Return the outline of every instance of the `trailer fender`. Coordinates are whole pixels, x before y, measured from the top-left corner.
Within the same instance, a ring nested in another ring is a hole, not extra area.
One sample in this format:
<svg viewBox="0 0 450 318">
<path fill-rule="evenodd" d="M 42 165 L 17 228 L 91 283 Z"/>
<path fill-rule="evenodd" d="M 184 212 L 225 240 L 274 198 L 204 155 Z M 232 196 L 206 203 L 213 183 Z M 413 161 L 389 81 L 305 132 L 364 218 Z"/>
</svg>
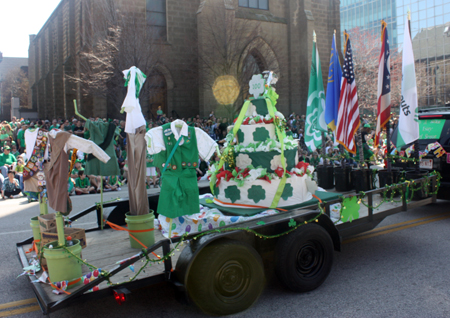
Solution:
<svg viewBox="0 0 450 318">
<path fill-rule="evenodd" d="M 327 231 L 331 238 L 333 242 L 334 250 L 337 251 L 341 251 L 341 238 L 337 229 L 335 225 L 331 219 L 327 216 L 327 215 L 323 214 L 317 219 L 319 225 L 320 225 Z"/>
</svg>

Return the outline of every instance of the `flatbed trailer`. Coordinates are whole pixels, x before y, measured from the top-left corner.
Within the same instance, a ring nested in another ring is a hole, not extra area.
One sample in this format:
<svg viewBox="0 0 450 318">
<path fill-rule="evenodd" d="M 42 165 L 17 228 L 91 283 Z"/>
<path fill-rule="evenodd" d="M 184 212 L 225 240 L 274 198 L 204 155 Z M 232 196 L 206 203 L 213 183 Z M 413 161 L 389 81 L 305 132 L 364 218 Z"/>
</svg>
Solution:
<svg viewBox="0 0 450 318">
<path fill-rule="evenodd" d="M 299 292 L 309 291 L 318 287 L 325 281 L 332 267 L 334 251 L 340 251 L 342 239 L 373 229 L 386 217 L 410 209 L 436 202 L 437 175 L 414 180 L 415 186 L 429 186 L 429 196 L 412 201 L 405 194 L 376 208 L 384 192 L 396 188 L 407 194 L 411 182 L 407 181 L 391 187 L 368 191 L 363 194 L 348 193 L 337 199 L 275 214 L 240 223 L 170 239 L 164 238 L 159 230 L 155 230 L 155 244 L 141 251 L 131 248 L 127 232 L 114 230 L 106 226 L 102 231 L 99 205 L 93 206 L 69 218 L 72 222 L 91 214 L 96 214 L 97 226 L 86 229 L 87 248 L 82 251 L 83 259 L 108 273 L 84 285 L 70 289 L 68 295 L 55 295 L 48 284 L 38 283 L 36 276 L 27 276 L 43 313 L 47 314 L 68 306 L 75 302 L 128 293 L 139 288 L 165 282 L 171 283 L 206 313 L 220 315 L 236 313 L 246 309 L 256 302 L 264 287 L 264 269 L 261 255 L 275 255 L 275 269 L 281 282 L 291 290 Z M 330 211 L 334 204 L 343 202 L 343 198 L 356 195 L 366 203 L 358 218 L 351 222 L 331 221 Z M 104 217 L 113 223 L 124 223 L 125 214 L 128 210 L 128 200 L 120 199 L 114 202 L 104 203 Z M 20 262 L 23 267 L 29 266 L 30 254 L 25 253 L 32 247 L 33 236 L 16 244 Z M 156 209 L 159 194 L 149 194 L 150 208 Z M 208 193 L 210 188 L 202 186 L 199 193 Z M 83 265 L 83 273 L 90 272 L 89 268 Z M 99 290 L 90 292 L 96 285 Z M 129 268 L 134 265 L 134 272 Z"/>
</svg>

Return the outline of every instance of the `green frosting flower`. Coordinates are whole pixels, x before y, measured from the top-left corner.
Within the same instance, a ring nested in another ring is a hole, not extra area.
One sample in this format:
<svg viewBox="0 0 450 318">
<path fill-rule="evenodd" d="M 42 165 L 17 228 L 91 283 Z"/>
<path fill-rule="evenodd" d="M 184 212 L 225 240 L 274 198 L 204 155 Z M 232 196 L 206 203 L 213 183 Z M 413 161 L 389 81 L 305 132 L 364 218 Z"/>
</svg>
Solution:
<svg viewBox="0 0 450 318">
<path fill-rule="evenodd" d="M 234 186 L 230 186 L 225 189 L 225 197 L 231 200 L 232 202 L 233 203 L 240 199 L 241 198 L 240 193 L 240 189 L 239 191 L 238 187 L 233 185 Z"/>
<path fill-rule="evenodd" d="M 252 185 L 252 186 L 248 191 L 248 198 L 253 200 L 256 203 L 265 199 L 266 198 L 265 194 L 265 190 L 259 185 Z"/>
</svg>

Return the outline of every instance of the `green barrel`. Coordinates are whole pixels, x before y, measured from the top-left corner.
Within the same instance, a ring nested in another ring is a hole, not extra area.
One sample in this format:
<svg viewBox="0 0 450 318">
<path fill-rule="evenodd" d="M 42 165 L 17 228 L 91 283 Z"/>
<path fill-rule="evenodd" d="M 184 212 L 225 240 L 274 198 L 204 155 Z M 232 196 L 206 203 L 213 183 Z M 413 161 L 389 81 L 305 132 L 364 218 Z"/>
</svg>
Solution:
<svg viewBox="0 0 450 318">
<path fill-rule="evenodd" d="M 132 235 L 143 244 L 147 247 L 151 246 L 155 243 L 154 230 L 154 214 L 152 209 L 148 214 L 142 215 L 136 215 L 136 216 L 126 213 L 126 218 L 125 220 L 128 226 L 128 230 L 133 231 L 148 230 L 152 231 L 140 232 L 129 232 L 130 236 L 130 243 L 132 248 L 142 249 L 144 247 L 136 241 L 131 235 Z"/>
<path fill-rule="evenodd" d="M 50 278 L 50 281 L 54 283 L 62 281 L 69 281 L 68 289 L 74 287 L 82 283 L 82 263 L 80 262 L 63 248 L 57 248 L 59 242 L 55 241 L 45 245 L 44 250 L 44 256 L 47 261 L 48 270 Z M 80 258 L 82 249 L 79 240 L 73 239 L 74 245 L 67 248 L 73 253 Z M 49 245 L 53 245 L 55 248 L 50 249 Z"/>
<path fill-rule="evenodd" d="M 31 218 L 30 223 L 33 233 L 33 237 L 38 250 L 40 250 L 40 245 L 41 235 L 40 230 L 38 216 Z"/>
</svg>

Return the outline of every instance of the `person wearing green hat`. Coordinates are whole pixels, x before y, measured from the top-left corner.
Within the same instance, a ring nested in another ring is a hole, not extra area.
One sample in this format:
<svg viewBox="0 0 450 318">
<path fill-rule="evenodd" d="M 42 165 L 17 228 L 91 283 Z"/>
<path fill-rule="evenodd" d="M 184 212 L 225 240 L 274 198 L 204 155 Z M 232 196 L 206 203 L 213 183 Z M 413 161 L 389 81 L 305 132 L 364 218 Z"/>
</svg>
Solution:
<svg viewBox="0 0 450 318">
<path fill-rule="evenodd" d="M 6 178 L 8 175 L 8 171 L 10 170 L 14 170 L 14 166 L 17 161 L 14 155 L 10 153 L 11 149 L 9 146 L 5 146 L 3 150 L 5 151 L 0 155 L 0 168 L 2 175 Z"/>
<path fill-rule="evenodd" d="M 78 159 L 75 162 L 73 170 L 71 172 L 71 178 L 75 179 L 78 178 L 78 172 L 82 170 L 84 170 L 82 164 L 82 160 Z"/>
</svg>

